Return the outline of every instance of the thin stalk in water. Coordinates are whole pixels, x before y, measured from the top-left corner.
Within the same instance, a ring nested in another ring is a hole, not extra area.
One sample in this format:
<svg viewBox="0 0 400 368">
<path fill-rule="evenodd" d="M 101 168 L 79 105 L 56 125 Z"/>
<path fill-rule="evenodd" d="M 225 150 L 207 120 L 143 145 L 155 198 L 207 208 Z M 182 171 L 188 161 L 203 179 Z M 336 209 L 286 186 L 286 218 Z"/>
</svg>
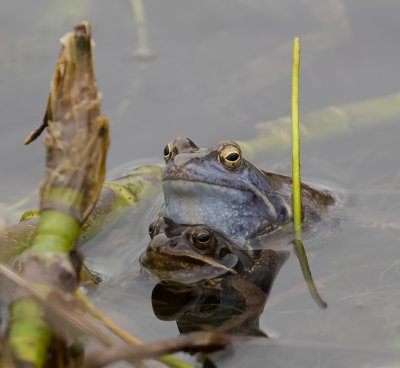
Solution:
<svg viewBox="0 0 400 368">
<path fill-rule="evenodd" d="M 301 227 L 302 217 L 301 191 L 300 172 L 300 144 L 299 121 L 299 76 L 300 54 L 300 41 L 297 36 L 294 40 L 293 57 L 292 80 L 292 148 L 292 189 L 293 213 L 295 236 L 295 240 L 301 240 Z"/>
<path fill-rule="evenodd" d="M 295 37 L 294 41 L 293 54 L 292 83 L 292 193 L 293 209 L 294 231 L 295 238 L 294 241 L 294 249 L 299 260 L 303 276 L 307 284 L 307 286 L 312 297 L 319 307 L 326 308 L 327 304 L 320 296 L 313 280 L 306 254 L 301 238 L 302 213 L 301 194 L 300 158 L 300 143 L 299 120 L 299 77 L 300 55 L 300 41 L 299 37 Z"/>
</svg>

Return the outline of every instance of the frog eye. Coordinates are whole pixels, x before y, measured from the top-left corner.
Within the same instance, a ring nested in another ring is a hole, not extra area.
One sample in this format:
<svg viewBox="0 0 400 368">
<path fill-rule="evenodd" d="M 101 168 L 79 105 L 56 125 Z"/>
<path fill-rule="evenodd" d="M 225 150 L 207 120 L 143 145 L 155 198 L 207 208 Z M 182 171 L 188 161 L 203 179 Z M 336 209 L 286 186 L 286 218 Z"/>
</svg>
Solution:
<svg viewBox="0 0 400 368">
<path fill-rule="evenodd" d="M 172 156 L 173 150 L 173 146 L 172 142 L 169 142 L 165 147 L 163 153 L 165 162 L 168 162 Z"/>
<path fill-rule="evenodd" d="M 241 151 L 239 147 L 239 146 L 234 143 L 232 143 L 224 146 L 220 149 L 219 154 L 219 161 L 227 168 L 232 170 L 238 168 L 241 164 L 242 158 Z"/>
<path fill-rule="evenodd" d="M 150 237 L 152 240 L 154 236 L 157 235 L 158 231 L 158 229 L 156 225 L 156 222 L 154 221 L 149 225 L 148 232 Z"/>
<path fill-rule="evenodd" d="M 197 248 L 201 250 L 205 250 L 210 248 L 214 241 L 214 237 L 212 231 L 209 230 L 204 228 L 200 228 L 202 229 L 198 229 L 192 233 L 191 238 L 193 245 Z"/>
</svg>

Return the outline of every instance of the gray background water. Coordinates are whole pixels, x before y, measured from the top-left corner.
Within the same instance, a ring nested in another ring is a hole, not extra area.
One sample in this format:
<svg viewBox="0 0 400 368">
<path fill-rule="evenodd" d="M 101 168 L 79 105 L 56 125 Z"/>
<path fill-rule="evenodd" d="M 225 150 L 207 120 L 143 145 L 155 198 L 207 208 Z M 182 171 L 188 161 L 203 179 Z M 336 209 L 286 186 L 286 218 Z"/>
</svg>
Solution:
<svg viewBox="0 0 400 368">
<path fill-rule="evenodd" d="M 50 0 L 23 1 L 1 0 L 0 23 L 0 133 L 1 202 L 10 203 L 28 194 L 36 187 L 42 176 L 44 155 L 39 141 L 25 148 L 22 144 L 23 138 L 40 123 L 59 46 L 57 40 L 83 18 L 92 22 L 96 46 L 96 69 L 99 86 L 103 95 L 103 112 L 111 120 L 112 140 L 109 158 L 109 168 L 133 159 L 160 157 L 164 145 L 175 136 L 187 136 L 204 147 L 222 139 L 246 139 L 255 137 L 255 123 L 287 115 L 290 111 L 291 50 L 293 36 L 300 35 L 302 42 L 301 80 L 301 109 L 303 113 L 328 106 L 357 101 L 399 92 L 399 65 L 400 3 L 396 1 L 346 0 L 219 0 L 146 0 L 145 5 L 149 47 L 155 53 L 151 60 L 139 60 L 133 56 L 137 43 L 137 30 L 130 1 Z M 391 366 L 399 356 L 375 353 L 371 347 L 384 348 L 395 342 L 400 331 L 399 258 L 399 192 L 398 167 L 400 129 L 398 124 L 303 146 L 303 174 L 317 181 L 330 182 L 346 191 L 347 199 L 341 227 L 323 241 L 307 244 L 315 278 L 321 281 L 321 292 L 330 306 L 321 312 L 301 286 L 301 277 L 295 257 L 291 257 L 279 275 L 261 321 L 262 327 L 272 335 L 295 340 L 290 347 L 264 347 L 262 340 L 237 347 L 219 359 L 221 366 L 336 367 L 341 366 L 364 367 Z M 149 308 L 148 296 L 126 296 L 112 290 L 99 294 L 99 302 L 107 306 L 111 314 L 146 340 L 177 334 L 175 324 L 157 321 Z M 258 158 L 257 162 L 264 168 L 279 165 L 285 169 L 289 163 L 289 154 Z M 137 273 L 136 254 L 131 254 L 128 264 Z M 130 250 L 124 247 L 114 260 L 123 259 Z M 147 228 L 146 215 L 138 225 Z M 141 231 L 137 238 L 143 239 L 146 231 Z M 329 347 L 317 346 L 321 341 Z"/>
</svg>

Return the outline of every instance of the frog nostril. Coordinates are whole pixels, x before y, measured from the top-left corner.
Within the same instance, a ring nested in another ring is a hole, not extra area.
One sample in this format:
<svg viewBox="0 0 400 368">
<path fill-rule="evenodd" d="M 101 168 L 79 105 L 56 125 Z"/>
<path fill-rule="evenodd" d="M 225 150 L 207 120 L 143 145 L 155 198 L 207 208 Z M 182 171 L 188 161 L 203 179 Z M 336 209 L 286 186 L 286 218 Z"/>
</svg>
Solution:
<svg viewBox="0 0 400 368">
<path fill-rule="evenodd" d="M 178 245 L 176 241 L 170 241 L 170 245 L 169 243 L 170 248 L 174 248 Z"/>
</svg>

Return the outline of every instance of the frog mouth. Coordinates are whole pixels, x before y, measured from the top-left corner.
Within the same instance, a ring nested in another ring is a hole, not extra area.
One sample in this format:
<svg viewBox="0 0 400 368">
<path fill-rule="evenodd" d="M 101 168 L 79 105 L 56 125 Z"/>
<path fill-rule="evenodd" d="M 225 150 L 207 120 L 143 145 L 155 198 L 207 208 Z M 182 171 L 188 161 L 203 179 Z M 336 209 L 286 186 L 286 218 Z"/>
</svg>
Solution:
<svg viewBox="0 0 400 368">
<path fill-rule="evenodd" d="M 183 177 L 179 177 L 171 175 L 168 175 L 163 177 L 162 182 L 171 184 L 172 182 L 181 183 L 195 183 L 201 185 L 205 185 L 216 186 L 226 188 L 232 190 L 245 191 L 249 191 L 249 189 L 247 188 L 241 188 L 237 186 L 229 185 L 228 186 L 228 181 L 225 183 L 217 181 L 206 181 L 203 179 L 187 178 Z M 239 181 L 235 181 L 236 185 Z"/>
<path fill-rule="evenodd" d="M 195 269 L 207 266 L 226 272 L 234 274 L 238 273 L 231 267 L 233 266 L 232 257 L 225 257 L 219 262 L 210 257 L 184 252 L 180 253 L 173 252 L 165 250 L 159 251 L 148 251 L 145 253 L 144 262 L 153 264 L 158 268 L 163 268 L 175 270 Z M 234 257 L 234 255 L 229 255 Z"/>
</svg>

